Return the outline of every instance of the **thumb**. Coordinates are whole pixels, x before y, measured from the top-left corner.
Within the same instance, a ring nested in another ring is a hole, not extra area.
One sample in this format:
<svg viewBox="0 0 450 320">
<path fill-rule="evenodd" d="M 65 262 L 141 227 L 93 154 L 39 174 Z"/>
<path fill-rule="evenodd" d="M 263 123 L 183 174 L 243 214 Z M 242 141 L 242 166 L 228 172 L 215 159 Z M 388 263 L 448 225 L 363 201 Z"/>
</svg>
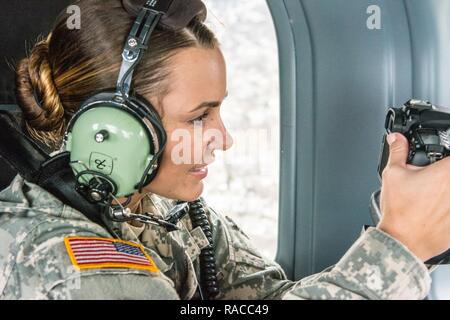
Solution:
<svg viewBox="0 0 450 320">
<path fill-rule="evenodd" d="M 392 133 L 387 136 L 387 141 L 389 145 L 389 154 L 388 165 L 391 166 L 395 165 L 405 167 L 406 165 L 409 149 L 409 145 L 406 137 L 399 133 Z"/>
</svg>

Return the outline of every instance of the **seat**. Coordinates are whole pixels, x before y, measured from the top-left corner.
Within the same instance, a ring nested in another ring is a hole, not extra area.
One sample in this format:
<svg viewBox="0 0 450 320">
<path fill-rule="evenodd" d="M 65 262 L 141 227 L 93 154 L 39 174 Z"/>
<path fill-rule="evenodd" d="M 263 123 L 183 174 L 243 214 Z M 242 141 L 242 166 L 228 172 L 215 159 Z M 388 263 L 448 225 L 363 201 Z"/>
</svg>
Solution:
<svg viewBox="0 0 450 320">
<path fill-rule="evenodd" d="M 0 0 L 0 31 L 0 51 L 2 54 L 0 61 L 0 105 L 12 105 L 16 104 L 14 92 L 14 75 L 13 66 L 21 59 L 26 56 L 26 52 L 34 43 L 39 35 L 43 36 L 48 34 L 59 12 L 60 12 L 73 1 L 67 0 L 38 0 L 40 1 L 30 0 L 13 1 L 7 0 Z"/>
<path fill-rule="evenodd" d="M 21 122 L 21 116 L 20 108 L 16 105 L 15 90 L 15 79 L 14 68 L 16 63 L 26 56 L 27 52 L 34 43 L 38 37 L 48 34 L 57 15 L 67 6 L 72 2 L 69 0 L 61 0 L 57 1 L 49 0 L 26 0 L 16 1 L 0 0 L 0 5 L 2 9 L 0 12 L 0 52 L 2 52 L 2 59 L 0 59 L 0 119 L 2 135 L 0 138 L 3 144 L 8 144 L 12 142 L 11 137 L 3 135 L 6 129 L 17 137 L 24 137 L 20 134 Z M 11 181 L 17 173 L 17 169 L 12 166 L 4 156 L 0 156 L 0 190 L 4 189 Z M 18 164 L 23 170 L 25 165 L 31 165 L 33 164 L 24 162 Z M 17 148 L 25 147 L 20 142 Z M 11 127 L 15 128 L 20 131 L 13 131 Z M 37 169 L 29 167 L 30 170 Z M 7 126 L 5 130 L 3 124 Z"/>
<path fill-rule="evenodd" d="M 48 159 L 47 153 L 43 150 L 34 142 L 24 134 L 20 127 L 20 112 L 16 110 L 7 110 L 3 105 L 3 109 L 0 105 L 0 188 L 1 190 L 8 186 L 12 180 L 19 172 L 28 180 L 35 181 L 39 172 L 41 163 Z"/>
</svg>

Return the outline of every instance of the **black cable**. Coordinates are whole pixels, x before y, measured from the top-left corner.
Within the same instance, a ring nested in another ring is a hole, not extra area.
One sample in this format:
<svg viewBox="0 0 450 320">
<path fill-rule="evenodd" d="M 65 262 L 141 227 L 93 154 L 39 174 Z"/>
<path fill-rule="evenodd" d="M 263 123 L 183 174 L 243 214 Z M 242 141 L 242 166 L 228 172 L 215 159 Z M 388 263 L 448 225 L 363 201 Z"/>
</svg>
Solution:
<svg viewBox="0 0 450 320">
<path fill-rule="evenodd" d="M 217 272 L 215 262 L 214 246 L 211 227 L 202 202 L 201 199 L 199 199 L 189 203 L 189 215 L 192 222 L 193 228 L 200 227 L 207 238 L 209 242 L 208 246 L 201 250 L 200 259 L 200 285 L 206 299 L 213 299 L 220 293 L 217 277 Z"/>
</svg>

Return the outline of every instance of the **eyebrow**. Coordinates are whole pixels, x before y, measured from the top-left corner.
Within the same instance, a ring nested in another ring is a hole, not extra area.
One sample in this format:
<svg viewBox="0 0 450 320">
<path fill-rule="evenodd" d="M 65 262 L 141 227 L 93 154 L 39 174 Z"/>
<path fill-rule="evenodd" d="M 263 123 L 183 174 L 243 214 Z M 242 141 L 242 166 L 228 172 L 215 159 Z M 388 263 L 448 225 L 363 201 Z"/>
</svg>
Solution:
<svg viewBox="0 0 450 320">
<path fill-rule="evenodd" d="M 202 108 L 208 107 L 212 108 L 220 106 L 220 104 L 223 102 L 219 101 L 211 101 L 207 102 L 204 102 L 199 105 L 192 110 L 188 112 L 191 113 L 193 113 Z M 225 96 L 224 99 L 227 97 L 228 97 L 228 91 L 227 91 Z"/>
</svg>

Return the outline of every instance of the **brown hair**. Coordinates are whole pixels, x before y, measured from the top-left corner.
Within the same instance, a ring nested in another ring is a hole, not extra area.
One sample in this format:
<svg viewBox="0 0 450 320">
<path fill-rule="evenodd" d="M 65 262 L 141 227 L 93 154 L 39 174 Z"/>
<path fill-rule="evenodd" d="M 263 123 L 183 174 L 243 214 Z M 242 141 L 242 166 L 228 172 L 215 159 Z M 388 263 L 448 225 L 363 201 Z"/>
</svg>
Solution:
<svg viewBox="0 0 450 320">
<path fill-rule="evenodd" d="M 27 57 L 19 62 L 16 68 L 16 95 L 18 103 L 22 110 L 25 128 L 32 137 L 52 148 L 56 148 L 60 146 L 67 122 L 71 116 L 87 98 L 98 91 L 115 89 L 122 58 L 121 55 L 125 40 L 135 18 L 125 11 L 120 0 L 79 0 L 75 4 L 79 6 L 81 14 L 81 29 L 68 29 L 67 22 L 70 16 L 64 10 L 58 17 L 50 34 L 36 43 Z M 194 47 L 217 48 L 218 42 L 214 35 L 198 18 L 194 18 L 186 28 L 177 31 L 157 26 L 151 37 L 148 49 L 134 74 L 132 86 L 137 94 L 155 97 L 159 102 L 170 89 L 166 80 L 170 73 L 169 59 L 182 48 Z"/>
</svg>

